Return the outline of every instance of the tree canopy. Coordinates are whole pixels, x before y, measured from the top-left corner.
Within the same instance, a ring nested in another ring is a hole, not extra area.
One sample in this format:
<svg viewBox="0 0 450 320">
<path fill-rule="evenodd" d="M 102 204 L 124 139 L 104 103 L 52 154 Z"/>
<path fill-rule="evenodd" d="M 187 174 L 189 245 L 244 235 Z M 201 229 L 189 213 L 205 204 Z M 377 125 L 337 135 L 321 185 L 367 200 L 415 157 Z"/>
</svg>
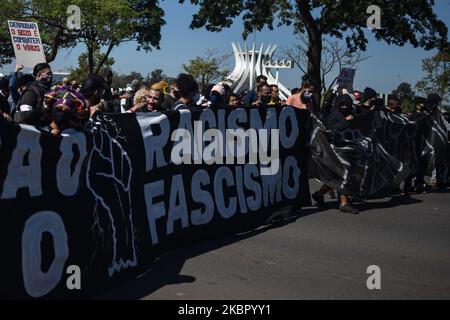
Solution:
<svg viewBox="0 0 450 320">
<path fill-rule="evenodd" d="M 201 89 L 206 88 L 208 84 L 215 83 L 221 81 L 223 81 L 228 74 L 229 71 L 225 70 L 224 68 L 229 57 L 229 55 L 219 56 L 217 50 L 208 50 L 203 58 L 198 56 L 194 59 L 190 60 L 188 64 L 183 65 L 183 69 L 188 73 L 193 75 L 193 76 L 198 82 Z"/>
<path fill-rule="evenodd" d="M 245 39 L 252 31 L 260 31 L 266 26 L 270 29 L 282 25 L 292 26 L 293 33 L 302 33 L 308 35 L 308 74 L 321 84 L 321 66 L 322 40 L 324 35 L 344 39 L 348 48 L 352 51 L 367 49 L 367 22 L 371 15 L 367 13 L 369 7 L 375 5 L 381 9 L 381 28 L 370 30 L 377 40 L 383 40 L 390 44 L 402 46 L 409 43 L 416 47 L 422 47 L 428 50 L 435 48 L 444 48 L 448 46 L 447 27 L 436 15 L 433 10 L 434 0 L 406 0 L 402 1 L 380 0 L 351 0 L 347 1 L 321 0 L 222 0 L 218 6 L 216 0 L 188 0 L 199 8 L 194 15 L 190 27 L 195 28 L 205 28 L 210 31 L 217 32 L 229 27 L 239 18 L 244 23 L 243 34 Z M 187 0 L 179 0 L 181 4 Z"/>
<path fill-rule="evenodd" d="M 416 84 L 416 88 L 422 93 L 426 95 L 433 93 L 440 95 L 443 99 L 449 101 L 450 99 L 450 50 L 445 50 L 445 51 L 437 53 L 434 57 L 425 59 L 423 61 L 423 70 L 425 73 L 425 77 L 420 81 Z"/>
<path fill-rule="evenodd" d="M 122 43 L 132 41 L 137 41 L 137 50 L 144 50 L 148 51 L 153 48 L 158 48 L 161 37 L 161 28 L 165 23 L 164 12 L 159 6 L 159 0 L 73 0 L 69 2 L 62 0 L 1 0 L 0 5 L 0 16 L 2 23 L 0 30 L 0 42 L 3 46 L 0 50 L 0 63 L 9 63 L 14 54 L 10 39 L 6 20 L 12 20 L 33 21 L 39 24 L 45 51 L 47 55 L 47 62 L 54 61 L 59 48 L 73 47 L 79 43 L 85 44 L 87 48 L 88 72 L 97 73 L 109 57 L 113 49 Z M 68 25 L 68 20 L 71 16 L 67 12 L 69 5 L 77 5 L 81 11 L 80 30 L 71 30 Z M 104 57 L 94 68 L 94 53 L 105 48 Z"/>
</svg>

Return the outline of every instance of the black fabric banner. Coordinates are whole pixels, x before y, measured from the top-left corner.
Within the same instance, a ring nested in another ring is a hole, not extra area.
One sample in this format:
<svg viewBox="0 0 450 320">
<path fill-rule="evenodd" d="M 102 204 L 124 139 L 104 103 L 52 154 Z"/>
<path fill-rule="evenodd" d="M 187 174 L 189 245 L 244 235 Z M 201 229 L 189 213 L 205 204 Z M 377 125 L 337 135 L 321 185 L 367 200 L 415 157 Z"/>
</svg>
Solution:
<svg viewBox="0 0 450 320">
<path fill-rule="evenodd" d="M 426 140 L 423 152 L 423 156 L 427 164 L 426 173 L 436 181 L 434 182 L 445 183 L 449 178 L 450 156 L 449 158 L 450 140 L 450 135 L 449 124 L 439 109 L 437 109 L 428 116 L 430 123 L 425 134 Z"/>
<path fill-rule="evenodd" d="M 448 147 L 448 130 L 441 113 L 425 114 L 416 115 L 409 118 L 404 115 L 399 115 L 378 111 L 360 115 L 335 130 L 327 130 L 321 121 L 314 116 L 312 118 L 312 126 L 310 174 L 322 182 L 335 189 L 340 193 L 359 198 L 365 198 L 373 196 L 384 196 L 390 193 L 409 177 L 416 174 L 421 162 L 426 163 L 429 176 L 447 177 L 449 164 Z M 440 180 L 445 182 L 445 177 Z"/>
<path fill-rule="evenodd" d="M 0 122 L 0 234 L 4 259 L 0 266 L 0 294 L 2 298 L 39 298 L 84 297 L 109 290 L 148 271 L 156 258 L 166 251 L 197 241 L 232 233 L 249 230 L 262 224 L 277 209 L 290 204 L 310 205 L 307 166 L 308 151 L 307 147 L 309 112 L 287 107 L 280 109 L 263 109 L 209 110 L 194 112 L 185 110 L 178 112 L 96 116 L 86 132 L 67 132 L 59 138 L 30 127 Z M 241 145 L 226 147 L 230 142 L 227 129 L 238 129 L 247 130 L 249 144 L 242 150 Z"/>
</svg>

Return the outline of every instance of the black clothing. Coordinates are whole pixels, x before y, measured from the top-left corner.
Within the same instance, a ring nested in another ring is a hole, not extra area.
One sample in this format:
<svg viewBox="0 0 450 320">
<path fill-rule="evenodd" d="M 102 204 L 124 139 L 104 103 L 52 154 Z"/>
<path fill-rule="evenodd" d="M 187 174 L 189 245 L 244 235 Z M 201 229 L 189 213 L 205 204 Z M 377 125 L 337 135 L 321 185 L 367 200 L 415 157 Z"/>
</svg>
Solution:
<svg viewBox="0 0 450 320">
<path fill-rule="evenodd" d="M 172 110 L 175 105 L 175 103 L 178 101 L 172 97 L 173 96 L 167 95 L 164 98 L 163 103 L 162 101 L 161 107 L 162 111 L 171 110 Z"/>
<path fill-rule="evenodd" d="M 21 124 L 25 124 L 39 126 L 43 126 L 48 125 L 48 120 L 47 122 L 43 106 L 44 96 L 46 91 L 39 83 L 35 81 L 28 86 L 23 93 L 17 105 L 16 111 L 14 117 L 15 121 Z"/>
<path fill-rule="evenodd" d="M 2 92 L 0 92 L 0 112 L 6 114 L 10 115 L 11 109 L 10 105 L 8 101 L 7 97 L 4 96 Z"/>
</svg>

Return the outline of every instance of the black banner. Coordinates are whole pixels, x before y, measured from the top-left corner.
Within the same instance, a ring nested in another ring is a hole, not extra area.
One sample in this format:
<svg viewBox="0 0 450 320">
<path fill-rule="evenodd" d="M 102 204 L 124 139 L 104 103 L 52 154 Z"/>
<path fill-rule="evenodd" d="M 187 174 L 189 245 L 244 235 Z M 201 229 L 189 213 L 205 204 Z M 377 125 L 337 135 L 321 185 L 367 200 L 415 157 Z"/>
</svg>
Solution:
<svg viewBox="0 0 450 320">
<path fill-rule="evenodd" d="M 404 181 L 408 178 L 417 174 L 420 169 L 432 177 L 436 175 L 438 180 L 445 183 L 448 176 L 449 158 L 447 123 L 439 111 L 431 114 L 423 113 L 410 117 L 379 111 L 365 113 L 356 117 L 351 121 L 343 122 L 341 126 L 329 131 L 318 118 L 312 117 L 312 132 L 311 145 L 312 155 L 309 174 L 341 193 L 359 198 L 388 195 Z M 427 170 L 419 168 L 425 166 Z"/>
<path fill-rule="evenodd" d="M 2 298 L 50 298 L 87 296 L 106 291 L 149 270 L 155 259 L 168 250 L 213 237 L 252 229 L 262 224 L 276 210 L 289 204 L 310 205 L 307 166 L 308 112 L 287 107 L 281 109 L 211 110 L 192 112 L 185 110 L 178 112 L 99 116 L 92 120 L 86 132 L 65 132 L 62 137 L 56 137 L 29 127 L 0 122 L 0 236 L 3 259 L 0 269 L 0 293 Z M 238 144 L 229 129 L 233 129 L 236 135 L 245 133 L 247 144 Z"/>
<path fill-rule="evenodd" d="M 396 187 L 411 174 L 410 166 L 406 165 L 401 160 L 411 161 L 409 154 L 411 150 L 409 141 L 402 138 L 410 135 L 408 126 L 397 132 L 391 130 L 396 124 L 385 113 L 369 112 L 355 118 L 336 130 L 328 131 L 318 118 L 313 117 L 313 130 L 311 142 L 312 156 L 310 168 L 311 175 L 341 193 L 359 198 L 387 194 Z M 377 137 L 377 133 L 389 137 L 390 150 L 396 149 L 395 156 L 389 153 Z M 388 128 L 387 124 L 392 125 Z"/>
</svg>

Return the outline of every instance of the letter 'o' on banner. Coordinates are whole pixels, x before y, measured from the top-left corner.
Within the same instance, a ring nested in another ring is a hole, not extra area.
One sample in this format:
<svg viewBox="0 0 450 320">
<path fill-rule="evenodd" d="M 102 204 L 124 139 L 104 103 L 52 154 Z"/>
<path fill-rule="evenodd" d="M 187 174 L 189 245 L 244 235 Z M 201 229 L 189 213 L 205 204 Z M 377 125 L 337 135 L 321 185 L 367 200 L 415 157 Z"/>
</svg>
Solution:
<svg viewBox="0 0 450 320">
<path fill-rule="evenodd" d="M 57 213 L 50 211 L 41 211 L 30 217 L 26 222 L 22 238 L 22 266 L 24 286 L 28 294 L 35 298 L 41 297 L 45 295 L 55 288 L 61 279 L 64 267 L 69 254 L 67 234 L 62 219 Z M 42 258 L 41 251 L 41 241 L 44 232 L 48 232 L 52 235 L 55 254 L 54 259 L 47 273 L 42 272 L 41 267 L 41 262 Z"/>
</svg>

